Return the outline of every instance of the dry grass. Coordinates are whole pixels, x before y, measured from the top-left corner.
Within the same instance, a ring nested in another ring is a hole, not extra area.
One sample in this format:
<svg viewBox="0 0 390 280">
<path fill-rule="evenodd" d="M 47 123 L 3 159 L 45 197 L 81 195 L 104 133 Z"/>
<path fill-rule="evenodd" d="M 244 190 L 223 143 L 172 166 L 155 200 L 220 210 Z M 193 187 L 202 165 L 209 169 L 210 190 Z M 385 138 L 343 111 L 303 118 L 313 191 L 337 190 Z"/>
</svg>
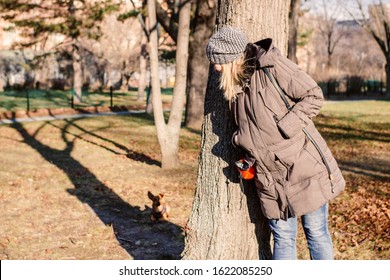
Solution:
<svg viewBox="0 0 390 280">
<path fill-rule="evenodd" d="M 171 171 L 164 171 L 159 167 L 160 155 L 153 125 L 151 121 L 141 116 L 126 117 L 104 117 L 63 121 L 41 122 L 0 127 L 2 150 L 0 158 L 0 190 L 1 206 L 0 255 L 1 259 L 151 259 L 178 257 L 182 246 L 182 232 L 181 227 L 185 225 L 190 209 L 194 190 L 195 174 L 200 138 L 198 134 L 183 130 L 182 145 L 186 150 L 181 151 L 181 168 Z M 154 193 L 165 192 L 173 210 L 171 223 L 154 225 L 149 220 L 149 210 L 150 202 L 146 196 L 149 190 Z M 168 251 L 165 244 L 172 244 Z"/>
</svg>

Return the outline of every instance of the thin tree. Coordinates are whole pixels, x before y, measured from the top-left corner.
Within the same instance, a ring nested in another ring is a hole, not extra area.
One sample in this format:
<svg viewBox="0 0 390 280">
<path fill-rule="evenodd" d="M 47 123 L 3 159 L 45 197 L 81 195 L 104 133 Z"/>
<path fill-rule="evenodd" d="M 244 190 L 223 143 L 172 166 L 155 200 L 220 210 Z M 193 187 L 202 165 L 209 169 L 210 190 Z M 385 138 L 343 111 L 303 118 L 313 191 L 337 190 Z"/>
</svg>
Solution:
<svg viewBox="0 0 390 280">
<path fill-rule="evenodd" d="M 148 37 L 146 33 L 147 32 L 142 32 L 141 43 L 140 67 L 139 83 L 138 88 L 137 100 L 140 101 L 145 99 L 145 92 L 147 80 L 147 74 L 148 54 L 147 47 L 148 41 Z"/>
<path fill-rule="evenodd" d="M 182 255 L 184 259 L 267 259 L 271 257 L 270 242 L 270 234 L 266 220 L 262 215 L 255 187 L 253 182 L 246 182 L 240 185 L 234 162 L 240 155 L 233 147 L 231 143 L 231 136 L 233 132 L 233 123 L 228 105 L 217 85 L 219 77 L 217 73 L 210 68 L 205 101 L 205 116 L 202 128 L 202 138 L 195 198 L 194 199 L 192 211 L 186 228 L 185 247 Z M 276 46 L 286 55 L 287 51 L 289 1 L 279 0 L 270 1 L 262 0 L 220 0 L 218 4 L 216 22 L 216 26 L 229 25 L 241 28 L 252 42 L 268 37 L 273 38 Z"/>
<path fill-rule="evenodd" d="M 319 18 L 318 25 L 319 30 L 325 45 L 326 49 L 327 58 L 325 66 L 325 71 L 327 83 L 326 82 L 327 88 L 326 93 L 328 97 L 330 96 L 332 89 L 331 85 L 332 83 L 331 73 L 332 69 L 332 60 L 335 49 L 338 45 L 340 41 L 345 34 L 343 28 L 337 28 L 337 21 L 339 9 L 335 7 L 329 8 L 326 0 L 322 0 L 323 10 L 323 17 Z"/>
<path fill-rule="evenodd" d="M 289 15 L 289 32 L 288 49 L 288 53 L 287 57 L 296 63 L 298 63 L 298 60 L 296 55 L 298 42 L 298 33 L 299 17 L 301 6 L 301 0 L 291 0 Z"/>
<path fill-rule="evenodd" d="M 204 101 L 207 82 L 208 64 L 204 50 L 207 41 L 211 35 L 215 24 L 215 15 L 217 0 L 196 0 L 194 2 L 191 20 L 191 27 L 189 49 L 189 56 L 187 80 L 187 95 L 185 115 L 185 126 L 194 129 L 199 130 L 203 121 L 204 111 Z M 177 18 L 173 13 L 169 13 L 161 7 L 161 3 L 156 2 L 157 12 L 157 20 L 174 41 L 177 41 L 177 29 L 178 31 Z M 174 4 L 174 1 L 167 1 L 168 6 Z M 174 7 L 170 7 L 170 10 L 174 10 Z"/>
<path fill-rule="evenodd" d="M 179 138 L 182 119 L 182 113 L 184 105 L 187 74 L 189 31 L 191 4 L 191 0 L 179 0 L 179 20 L 176 57 L 176 76 L 170 113 L 168 123 L 165 122 L 161 98 L 160 78 L 158 68 L 158 46 L 157 29 L 156 6 L 154 1 L 147 1 L 150 32 L 150 59 L 152 92 L 154 117 L 158 140 L 160 145 L 162 157 L 162 168 L 167 169 L 174 168 L 179 164 L 178 157 Z"/>
<path fill-rule="evenodd" d="M 337 9 L 332 10 L 328 8 L 327 1 L 323 0 L 323 20 L 319 20 L 318 26 L 321 34 L 325 42 L 326 47 L 327 51 L 327 61 L 326 63 L 327 69 L 330 69 L 332 65 L 332 56 L 336 47 L 344 34 L 341 32 L 337 32 L 336 23 L 337 25 Z"/>
<path fill-rule="evenodd" d="M 82 68 L 79 39 L 85 37 L 85 38 L 98 39 L 101 34 L 98 23 L 102 21 L 106 13 L 117 9 L 117 5 L 113 4 L 111 0 L 91 1 L 75 0 L 39 0 L 35 1 L 19 0 L 5 0 L 0 2 L 0 16 L 5 20 L 14 24 L 15 28 L 21 31 L 27 40 L 19 46 L 23 48 L 38 44 L 43 44 L 53 35 L 62 35 L 64 39 L 53 48 L 57 50 L 67 51 L 71 54 L 73 70 L 73 85 L 75 96 L 75 103 L 81 102 L 82 94 Z"/>
</svg>

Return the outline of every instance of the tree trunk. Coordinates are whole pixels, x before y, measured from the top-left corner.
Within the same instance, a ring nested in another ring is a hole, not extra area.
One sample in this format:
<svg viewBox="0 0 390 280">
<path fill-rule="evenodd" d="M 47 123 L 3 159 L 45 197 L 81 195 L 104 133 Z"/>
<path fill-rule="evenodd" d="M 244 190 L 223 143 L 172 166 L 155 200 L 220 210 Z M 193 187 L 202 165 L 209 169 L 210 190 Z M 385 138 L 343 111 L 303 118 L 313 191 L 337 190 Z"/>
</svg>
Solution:
<svg viewBox="0 0 390 280">
<path fill-rule="evenodd" d="M 152 81 L 150 80 L 149 86 L 147 94 L 146 106 L 146 110 L 145 110 L 147 114 L 152 114 L 153 112 L 153 94 L 152 85 Z M 152 77 L 149 78 L 152 79 Z"/>
<path fill-rule="evenodd" d="M 267 259 L 271 258 L 270 241 L 270 232 L 268 228 L 267 221 L 262 214 L 254 182 L 250 181 L 239 184 L 238 173 L 233 163 L 240 156 L 231 144 L 231 136 L 233 132 L 233 124 L 227 103 L 217 85 L 219 76 L 210 68 L 209 77 L 205 100 L 205 116 L 202 131 L 202 139 L 196 190 L 192 211 L 187 226 L 184 250 L 182 254 L 183 259 Z M 220 0 L 217 10 L 217 26 L 230 25 L 242 28 L 251 42 L 267 37 L 274 38 L 274 43 L 285 55 L 287 51 L 289 1 L 279 0 Z"/>
<path fill-rule="evenodd" d="M 140 72 L 138 90 L 137 100 L 140 101 L 145 100 L 146 76 L 147 72 L 147 49 L 146 49 L 148 38 L 147 40 L 147 36 L 144 31 L 143 33 L 142 31 L 141 45 L 140 66 Z"/>
<path fill-rule="evenodd" d="M 190 40 L 190 46 L 188 76 L 188 86 L 185 123 L 186 127 L 199 130 L 202 124 L 204 115 L 204 104 L 207 82 L 208 69 L 209 63 L 206 56 L 205 49 L 208 40 L 212 34 L 215 22 L 216 0 L 210 0 L 206 1 L 198 0 L 197 4 L 195 17 L 193 21 L 193 25 L 192 40 Z"/>
<path fill-rule="evenodd" d="M 185 0 L 180 1 L 178 38 L 176 56 L 176 76 L 170 115 L 168 124 L 165 123 L 161 98 L 160 80 L 158 70 L 158 52 L 156 10 L 155 1 L 148 1 L 148 9 L 150 29 L 150 56 L 151 70 L 153 105 L 154 117 L 157 133 L 158 140 L 160 145 L 162 156 L 162 169 L 170 169 L 176 167 L 178 163 L 178 152 L 179 136 L 182 118 L 182 113 L 184 105 L 187 74 L 188 51 L 189 35 L 189 27 L 191 7 L 191 1 Z"/>
<path fill-rule="evenodd" d="M 389 54 L 390 54 L 389 52 L 388 55 L 386 62 L 386 97 L 389 101 L 390 99 L 390 58 Z"/>
<path fill-rule="evenodd" d="M 128 92 L 128 82 L 130 77 L 127 72 L 127 68 L 126 61 L 124 61 L 122 62 L 121 77 L 121 83 L 120 90 L 123 92 Z"/>
<path fill-rule="evenodd" d="M 288 58 L 298 64 L 298 60 L 296 55 L 297 49 L 298 31 L 299 13 L 301 5 L 301 0 L 291 0 L 289 15 L 289 30 L 288 51 Z"/>
<path fill-rule="evenodd" d="M 148 87 L 146 103 L 146 114 L 152 114 L 154 109 L 153 108 L 153 85 L 155 84 L 158 88 L 159 93 L 160 97 L 160 104 L 161 102 L 161 95 L 159 67 L 158 64 L 158 41 L 157 20 L 154 18 L 151 19 L 155 22 L 154 27 L 155 28 L 151 27 L 151 20 L 149 15 L 146 21 L 146 27 L 149 32 L 149 52 L 150 74 L 149 87 Z M 148 14 L 150 14 L 149 10 L 149 6 L 153 5 L 148 3 L 152 1 L 146 1 L 147 4 Z M 152 36 L 153 38 L 153 43 L 152 40 Z M 153 9 L 153 7 L 150 8 Z M 158 84 L 157 82 L 158 79 Z M 164 124 L 165 126 L 165 121 Z"/>
<path fill-rule="evenodd" d="M 77 104 L 82 102 L 82 71 L 81 56 L 79 50 L 79 48 L 76 42 L 73 42 L 72 51 L 72 56 L 73 76 L 73 95 L 74 93 L 73 100 L 74 104 Z"/>
</svg>

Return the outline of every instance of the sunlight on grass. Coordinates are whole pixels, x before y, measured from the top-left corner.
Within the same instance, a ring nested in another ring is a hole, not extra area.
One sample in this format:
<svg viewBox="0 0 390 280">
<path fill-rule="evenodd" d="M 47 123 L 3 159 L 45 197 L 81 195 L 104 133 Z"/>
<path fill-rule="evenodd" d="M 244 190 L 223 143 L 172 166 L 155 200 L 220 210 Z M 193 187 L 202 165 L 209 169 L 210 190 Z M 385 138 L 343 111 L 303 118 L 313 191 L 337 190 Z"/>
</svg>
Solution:
<svg viewBox="0 0 390 280">
<path fill-rule="evenodd" d="M 321 114 L 325 116 L 329 116 L 346 118 L 352 121 L 366 122 L 381 123 L 390 123 L 390 101 L 376 101 L 338 101 L 337 102 L 329 101 L 325 102 L 325 103 L 321 110 Z"/>
</svg>

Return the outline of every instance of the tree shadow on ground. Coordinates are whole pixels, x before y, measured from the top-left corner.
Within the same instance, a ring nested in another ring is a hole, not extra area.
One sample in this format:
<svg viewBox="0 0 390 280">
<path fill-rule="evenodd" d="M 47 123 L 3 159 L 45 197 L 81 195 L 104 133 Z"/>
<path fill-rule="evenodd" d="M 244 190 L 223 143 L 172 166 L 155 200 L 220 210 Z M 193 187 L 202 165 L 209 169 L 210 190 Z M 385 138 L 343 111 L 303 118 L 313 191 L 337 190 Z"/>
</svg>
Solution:
<svg viewBox="0 0 390 280">
<path fill-rule="evenodd" d="M 44 123 L 35 133 L 31 134 L 20 123 L 16 123 L 11 126 L 22 136 L 24 142 L 40 154 L 40 155 L 65 173 L 75 188 L 66 190 L 68 193 L 77 197 L 80 202 L 87 204 L 105 225 L 112 226 L 115 235 L 119 243 L 128 253 L 132 258 L 140 260 L 175 259 L 179 259 L 184 246 L 182 228 L 170 222 L 160 223 L 152 223 L 149 219 L 150 211 L 146 210 L 142 211 L 139 206 L 133 206 L 125 201 L 111 189 L 98 179 L 88 168 L 84 166 L 71 155 L 74 148 L 74 142 L 76 138 L 69 140 L 68 129 L 72 122 L 68 122 L 66 126 L 61 129 L 62 139 L 66 146 L 61 150 L 52 148 L 37 140 L 37 134 L 49 123 Z"/>
<path fill-rule="evenodd" d="M 336 124 L 331 124 L 332 119 L 330 117 L 326 117 L 322 116 L 316 123 L 316 128 L 317 126 L 321 133 L 326 139 L 332 139 L 336 140 L 341 139 L 348 141 L 352 140 L 375 141 L 387 143 L 390 142 L 390 134 L 386 132 L 379 132 L 370 130 L 366 130 L 353 127 L 348 125 Z M 369 125 L 371 129 L 377 129 L 379 130 L 384 126 L 374 123 L 370 123 Z M 344 118 L 337 118 L 337 120 L 341 120 Z"/>
<path fill-rule="evenodd" d="M 110 139 L 101 136 L 92 131 L 89 131 L 80 126 L 81 125 L 76 124 L 74 120 L 70 121 L 71 120 L 65 120 L 68 124 L 76 128 L 84 133 L 95 138 L 95 139 L 102 140 L 106 143 L 108 143 L 123 151 L 127 157 L 135 161 L 146 163 L 150 165 L 156 165 L 160 167 L 162 163 L 142 153 L 140 153 L 130 149 L 127 147 Z M 91 140 L 87 140 L 87 139 L 76 134 L 66 131 L 67 134 L 70 134 L 82 140 L 94 145 L 98 146 L 115 154 L 121 154 L 121 153 L 109 148 L 108 146 L 100 144 Z M 60 127 L 56 126 L 57 128 L 61 129 Z M 105 129 L 104 127 L 99 130 Z M 54 124 L 51 125 L 55 126 Z"/>
<path fill-rule="evenodd" d="M 338 160 L 340 167 L 343 171 L 347 171 L 358 175 L 362 175 L 367 177 L 371 177 L 373 179 L 381 180 L 385 181 L 390 179 L 389 171 L 390 161 L 388 160 L 375 159 L 375 162 L 364 162 L 348 161 Z"/>
</svg>

